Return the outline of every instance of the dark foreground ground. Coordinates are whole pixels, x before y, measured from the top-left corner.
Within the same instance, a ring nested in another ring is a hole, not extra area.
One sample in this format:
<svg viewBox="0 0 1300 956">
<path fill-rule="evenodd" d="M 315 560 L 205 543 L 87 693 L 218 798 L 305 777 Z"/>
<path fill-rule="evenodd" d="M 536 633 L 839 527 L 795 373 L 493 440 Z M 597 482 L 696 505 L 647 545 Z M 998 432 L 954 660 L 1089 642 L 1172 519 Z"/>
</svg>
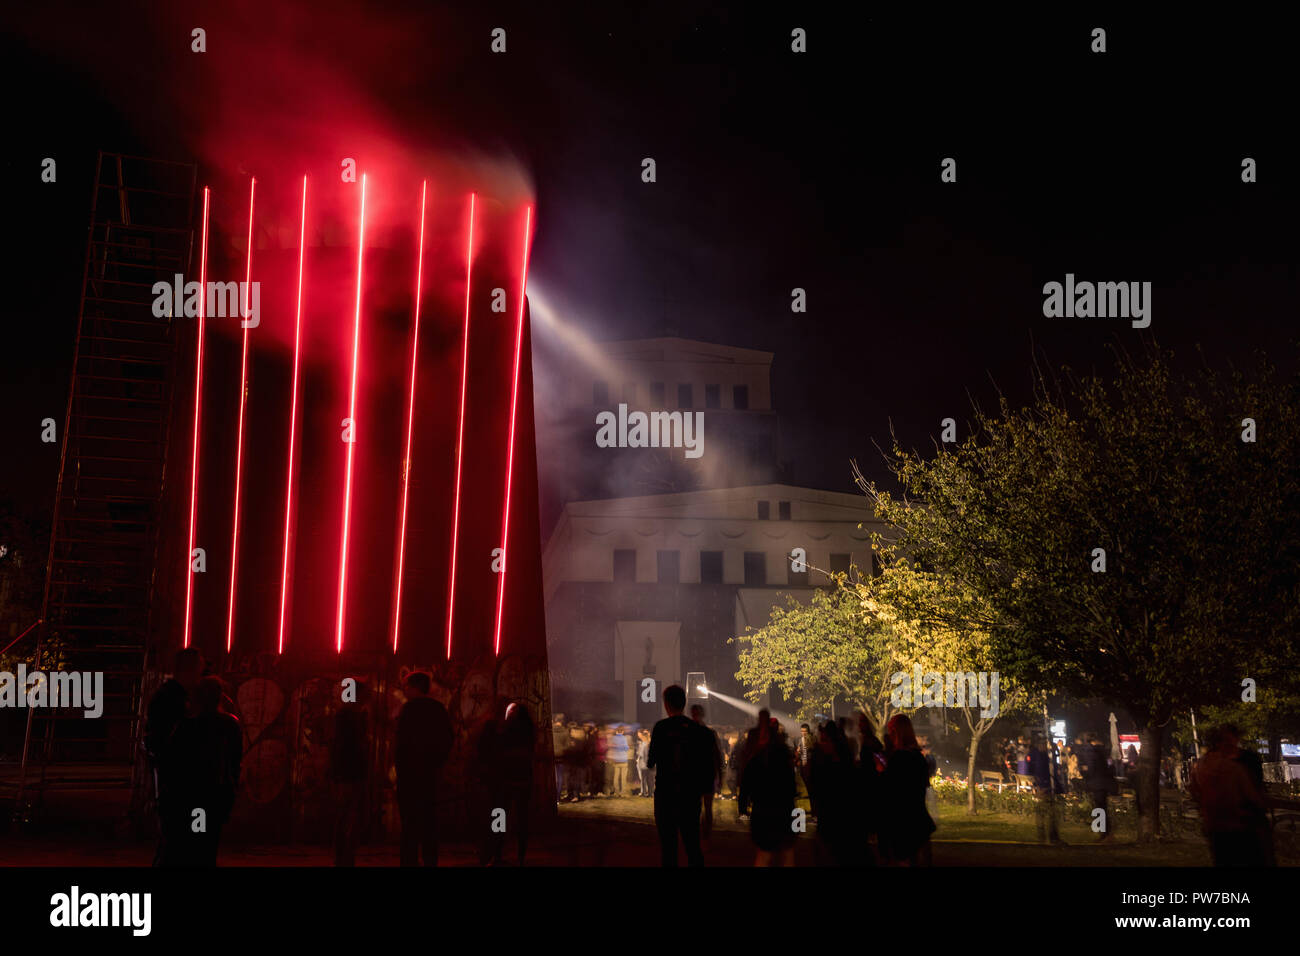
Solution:
<svg viewBox="0 0 1300 956">
<path fill-rule="evenodd" d="M 969 819 L 962 808 L 943 806 L 933 844 L 933 864 L 937 867 L 1000 866 L 1104 867 L 1109 866 L 1206 866 L 1211 862 L 1203 841 L 1195 834 L 1184 833 L 1155 845 L 1137 846 L 1134 834 L 1121 831 L 1107 845 L 1099 845 L 1095 836 L 1082 824 L 1064 824 L 1062 831 L 1065 846 L 1044 846 L 1037 841 L 1032 817 L 984 813 Z M 539 866 L 657 866 L 659 858 L 650 800 L 631 797 L 619 799 L 602 798 L 561 806 L 558 820 L 531 839 L 527 864 Z M 53 825 L 38 830 L 10 829 L 0 840 L 0 866 L 150 866 L 154 847 L 100 827 L 79 829 Z M 222 866 L 331 866 L 333 853 L 323 845 L 248 845 L 231 841 L 224 845 L 220 860 Z M 716 802 L 715 829 L 706 851 L 706 864 L 714 866 L 751 866 L 755 858 L 745 822 L 737 819 L 734 801 Z M 477 859 L 473 846 L 445 833 L 440 863 L 446 866 L 476 866 Z M 360 866 L 396 866 L 397 847 L 389 843 L 362 847 L 358 860 Z M 816 866 L 820 859 L 814 834 L 808 833 L 796 843 L 795 865 Z M 507 861 L 513 858 L 513 842 L 507 842 Z M 1282 865 L 1294 865 L 1297 861 L 1284 858 Z"/>
</svg>

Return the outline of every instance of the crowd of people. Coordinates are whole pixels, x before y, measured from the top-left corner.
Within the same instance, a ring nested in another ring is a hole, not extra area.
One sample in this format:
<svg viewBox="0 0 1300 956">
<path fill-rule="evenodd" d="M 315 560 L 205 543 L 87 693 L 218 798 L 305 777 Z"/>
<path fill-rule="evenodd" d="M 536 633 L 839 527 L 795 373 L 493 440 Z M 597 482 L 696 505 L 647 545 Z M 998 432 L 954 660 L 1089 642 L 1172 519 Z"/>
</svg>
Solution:
<svg viewBox="0 0 1300 956">
<path fill-rule="evenodd" d="M 702 866 L 712 827 L 714 799 L 735 799 L 739 817 L 748 821 L 757 866 L 791 865 L 796 841 L 814 819 L 817 852 L 823 863 L 853 867 L 881 863 L 905 866 L 929 863 L 929 840 L 936 826 L 927 806 L 927 790 L 937 766 L 915 734 L 908 716 L 891 717 L 882 743 L 868 718 L 860 713 L 855 735 L 845 719 L 824 722 L 816 730 L 804 723 L 793 741 L 781 722 L 762 709 L 754 726 L 717 731 L 706 724 L 703 705 L 694 705 L 687 717 L 685 689 L 675 685 L 664 689 L 663 702 L 667 716 L 627 745 L 638 795 L 653 799 L 663 867 L 678 866 L 682 851 L 689 866 Z M 621 726 L 583 726 L 557 715 L 553 728 L 558 792 L 561 800 L 581 800 L 606 793 L 614 797 L 631 795 L 619 770 L 610 771 L 611 755 L 623 755 L 624 745 L 616 739 L 633 737 Z M 811 814 L 796 805 L 801 790 L 809 796 Z"/>
<path fill-rule="evenodd" d="M 1159 787 L 1188 791 L 1195 802 L 1215 866 L 1263 866 L 1275 863 L 1271 825 L 1268 817 L 1263 762 L 1257 750 L 1241 746 L 1241 736 L 1235 725 L 1225 724 L 1210 731 L 1199 755 L 1187 758 L 1177 746 L 1161 757 L 1157 767 Z M 1076 738 L 1072 744 L 1047 743 L 1042 734 L 1034 734 L 1028 743 L 1025 738 L 1007 739 L 995 748 L 1006 773 L 1031 777 L 1038 800 L 1039 837 L 1058 843 L 1055 798 L 1068 792 L 1090 801 L 1092 808 L 1107 811 L 1109 798 L 1118 793 L 1120 779 L 1135 780 L 1140 752 L 1131 742 L 1114 761 L 1097 734 Z M 1103 842 L 1112 839 L 1113 828 L 1103 821 L 1099 838 Z M 1140 809 L 1141 789 L 1133 788 Z"/>
<path fill-rule="evenodd" d="M 229 819 L 239 787 L 243 745 L 241 725 L 218 677 L 207 673 L 202 655 L 192 647 L 178 652 L 172 675 L 152 697 L 148 708 L 144 745 L 154 777 L 155 804 L 159 822 L 159 843 L 154 863 L 160 866 L 215 866 L 222 832 Z M 501 710 L 476 728 L 466 768 L 472 827 L 482 865 L 499 865 L 504 858 L 507 833 L 516 841 L 516 859 L 522 866 L 527 848 L 537 729 L 526 707 L 517 701 L 500 701 Z M 442 777 L 455 740 L 447 708 L 431 694 L 432 682 L 428 673 L 412 672 L 403 683 L 405 701 L 397 716 L 393 738 L 393 759 L 400 830 L 400 861 L 403 866 L 437 866 L 439 856 L 439 799 Z M 351 680 L 348 692 L 335 712 L 328 771 L 331 788 L 335 865 L 353 867 L 364 828 L 373 754 L 366 684 Z"/>
<path fill-rule="evenodd" d="M 686 691 L 675 684 L 662 693 L 666 716 L 649 729 L 576 722 L 557 714 L 552 727 L 557 799 L 574 802 L 599 797 L 652 799 L 663 866 L 678 866 L 680 845 L 690 866 L 703 866 L 717 799 L 736 801 L 738 817 L 748 823 L 757 865 L 791 865 L 797 837 L 815 820 L 816 852 L 822 862 L 842 866 L 928 864 L 936 814 L 931 784 L 938 763 L 905 714 L 890 717 L 882 742 L 867 715 L 799 727 L 792 740 L 781 722 L 762 709 L 754 726 L 710 728 L 701 704 L 686 711 Z M 212 866 L 238 791 L 243 744 L 241 727 L 219 678 L 206 672 L 199 651 L 179 651 L 173 674 L 151 698 L 144 742 L 154 774 L 160 837 L 156 866 Z M 1187 787 L 1195 801 L 1216 866 L 1258 866 L 1274 862 L 1262 763 L 1258 752 L 1241 746 L 1237 728 L 1225 724 L 1211 731 L 1200 759 L 1186 760 L 1175 750 L 1161 761 L 1162 783 Z M 476 728 L 466 765 L 469 799 L 482 865 L 501 864 L 509 833 L 521 866 L 527 853 L 537 730 L 527 708 L 517 701 L 500 701 L 501 711 Z M 405 701 L 396 720 L 393 751 L 402 866 L 437 866 L 439 783 L 455 742 L 450 716 L 433 695 L 430 675 L 413 671 L 404 682 Z M 1136 747 L 1112 763 L 1109 750 L 1095 733 L 1063 744 L 1037 733 L 995 744 L 995 754 L 1010 778 L 1028 778 L 1037 797 L 1037 833 L 1042 842 L 1059 843 L 1058 797 L 1071 792 L 1101 811 L 1100 841 L 1113 838 L 1105 813 L 1121 779 L 1136 773 Z M 336 712 L 329 768 L 335 817 L 335 864 L 355 866 L 372 764 L 366 688 L 362 683 Z M 811 812 L 797 805 L 806 794 Z"/>
</svg>

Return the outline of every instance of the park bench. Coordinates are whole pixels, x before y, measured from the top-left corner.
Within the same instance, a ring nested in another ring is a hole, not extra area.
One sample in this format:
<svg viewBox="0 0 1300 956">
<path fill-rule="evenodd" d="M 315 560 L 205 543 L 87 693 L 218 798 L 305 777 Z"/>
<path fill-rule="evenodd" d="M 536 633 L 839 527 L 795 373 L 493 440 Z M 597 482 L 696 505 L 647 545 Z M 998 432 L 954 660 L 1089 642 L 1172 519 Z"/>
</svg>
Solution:
<svg viewBox="0 0 1300 956">
<path fill-rule="evenodd" d="M 1016 792 L 1028 791 L 1032 792 L 1035 787 L 1035 781 L 1033 775 L 1021 774 L 1017 773 L 1015 776 L 1015 786 Z"/>
<path fill-rule="evenodd" d="M 1001 793 L 1004 787 L 1008 785 L 1000 772 L 992 771 L 980 771 L 980 785 L 991 787 L 996 787 L 998 792 Z"/>
</svg>

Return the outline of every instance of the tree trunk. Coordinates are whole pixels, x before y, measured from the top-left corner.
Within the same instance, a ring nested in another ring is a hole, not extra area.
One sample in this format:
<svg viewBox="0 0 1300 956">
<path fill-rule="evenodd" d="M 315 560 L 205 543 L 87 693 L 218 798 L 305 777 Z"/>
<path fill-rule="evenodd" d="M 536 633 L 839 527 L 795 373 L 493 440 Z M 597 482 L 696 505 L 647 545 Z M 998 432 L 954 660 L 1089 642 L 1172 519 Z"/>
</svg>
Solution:
<svg viewBox="0 0 1300 956">
<path fill-rule="evenodd" d="M 976 732 L 972 732 L 968 758 L 968 805 L 967 812 L 969 816 L 977 814 L 976 803 L 976 792 L 975 769 L 978 747 L 983 734 Z"/>
<path fill-rule="evenodd" d="M 1138 843 L 1146 843 L 1158 840 L 1160 835 L 1160 813 L 1159 766 L 1163 733 L 1163 728 L 1153 721 L 1144 726 L 1139 724 L 1139 737 L 1141 745 L 1138 757 L 1138 770 L 1136 788 L 1138 800 Z"/>
</svg>

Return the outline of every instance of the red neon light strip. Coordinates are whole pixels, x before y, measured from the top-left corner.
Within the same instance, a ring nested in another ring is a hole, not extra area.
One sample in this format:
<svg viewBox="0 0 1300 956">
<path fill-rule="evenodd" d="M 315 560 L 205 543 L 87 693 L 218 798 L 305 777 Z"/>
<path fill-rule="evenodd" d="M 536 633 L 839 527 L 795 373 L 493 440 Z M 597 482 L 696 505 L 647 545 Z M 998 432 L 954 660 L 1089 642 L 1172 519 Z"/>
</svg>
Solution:
<svg viewBox="0 0 1300 956">
<path fill-rule="evenodd" d="M 526 218 L 516 337 L 509 434 L 508 457 L 502 532 L 502 566 L 499 584 L 494 636 L 494 653 L 499 655 L 505 586 L 505 578 L 508 566 L 508 536 L 517 402 L 523 329 L 526 283 L 531 233 L 531 205 L 526 210 Z"/>
<path fill-rule="evenodd" d="M 454 610 L 455 582 L 456 574 L 461 473 L 466 393 L 469 333 L 470 329 L 470 293 L 472 274 L 474 215 L 476 194 L 471 193 L 469 216 L 469 237 L 467 247 L 466 295 L 465 306 L 462 357 L 462 370 L 456 463 L 457 461 L 455 490 L 448 604 L 447 641 L 447 659 L 451 660 Z"/>
<path fill-rule="evenodd" d="M 253 242 L 254 202 L 256 178 L 250 180 L 250 195 L 246 275 L 243 306 L 241 310 L 243 331 L 239 406 L 234 491 L 234 507 L 231 558 L 231 567 L 226 644 L 227 653 L 232 649 L 238 560 L 238 549 L 245 408 L 247 395 L 247 369 L 249 346 L 249 328 L 246 323 L 249 317 L 248 298 L 251 287 L 251 262 Z"/>
<path fill-rule="evenodd" d="M 402 498 L 393 621 L 393 651 L 397 651 L 398 646 L 408 498 L 416 382 L 422 278 L 423 244 L 427 181 L 422 184 L 419 236 L 417 259 L 417 279 L 414 308 L 414 320 L 411 351 L 411 367 L 408 400 L 408 414 L 402 484 Z"/>
<path fill-rule="evenodd" d="M 197 342 L 194 414 L 188 547 L 186 554 L 186 606 L 183 636 L 183 647 L 190 647 L 192 612 L 193 582 L 192 557 L 194 549 L 195 533 L 200 427 L 201 392 L 206 301 L 206 272 L 210 189 L 204 187 L 203 217 L 201 239 L 200 274 L 199 324 Z"/>
<path fill-rule="evenodd" d="M 351 497 L 356 427 L 355 414 L 361 318 L 362 270 L 364 244 L 366 177 L 363 173 L 359 225 L 357 285 L 354 325 L 353 355 L 349 405 L 349 415 L 352 431 L 352 441 L 348 442 L 343 510 L 343 525 L 340 558 L 340 571 L 336 639 L 337 652 L 342 653 L 343 639 Z"/>
<path fill-rule="evenodd" d="M 304 175 L 300 232 L 300 256 L 298 276 L 293 368 L 290 430 L 288 450 L 288 473 L 286 493 L 284 543 L 282 565 L 282 576 L 277 653 L 283 653 L 284 648 L 290 542 L 290 527 L 292 511 L 292 499 L 294 484 L 294 458 L 299 371 L 302 292 L 302 285 L 305 256 L 305 220 L 308 178 Z"/>
</svg>

